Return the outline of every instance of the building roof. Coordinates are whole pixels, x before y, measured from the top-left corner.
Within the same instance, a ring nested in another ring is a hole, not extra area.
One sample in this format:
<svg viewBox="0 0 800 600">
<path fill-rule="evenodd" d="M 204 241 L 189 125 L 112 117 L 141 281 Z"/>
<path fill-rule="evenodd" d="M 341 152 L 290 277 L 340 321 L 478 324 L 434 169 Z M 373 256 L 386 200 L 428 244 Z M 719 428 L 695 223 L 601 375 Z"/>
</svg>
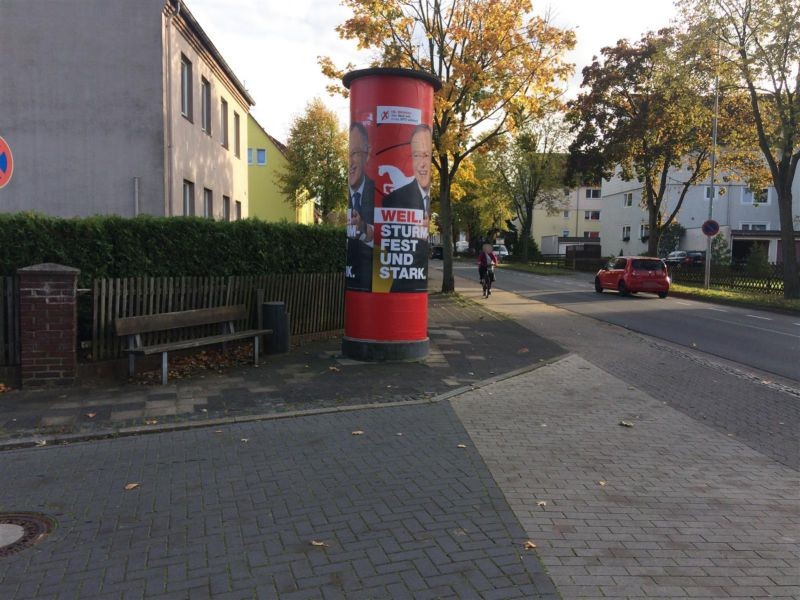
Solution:
<svg viewBox="0 0 800 600">
<path fill-rule="evenodd" d="M 265 135 L 281 153 L 281 154 L 285 155 L 286 151 L 286 145 L 278 140 L 267 132 L 264 128 L 252 114 L 248 114 L 248 117 L 253 120 L 253 121 Z"/>
<path fill-rule="evenodd" d="M 188 8 L 183 0 L 166 0 L 167 4 L 178 10 L 178 17 L 182 19 L 197 38 L 208 50 L 228 78 L 238 91 L 251 106 L 255 105 L 255 101 L 250 95 L 244 86 L 224 59 L 221 54 Z"/>
</svg>

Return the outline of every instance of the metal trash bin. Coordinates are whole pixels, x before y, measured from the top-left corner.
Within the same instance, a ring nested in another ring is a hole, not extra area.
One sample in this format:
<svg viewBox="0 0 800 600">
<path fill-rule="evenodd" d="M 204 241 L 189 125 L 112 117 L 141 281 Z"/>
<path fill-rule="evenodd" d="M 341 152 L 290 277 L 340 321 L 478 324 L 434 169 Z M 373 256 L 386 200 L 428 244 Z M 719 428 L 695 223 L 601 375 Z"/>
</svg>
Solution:
<svg viewBox="0 0 800 600">
<path fill-rule="evenodd" d="M 262 311 L 262 326 L 267 329 L 272 329 L 273 333 L 268 337 L 264 347 L 264 352 L 268 354 L 285 353 L 289 351 L 290 345 L 290 325 L 289 314 L 285 311 L 285 302 L 264 302 L 261 307 Z"/>
</svg>

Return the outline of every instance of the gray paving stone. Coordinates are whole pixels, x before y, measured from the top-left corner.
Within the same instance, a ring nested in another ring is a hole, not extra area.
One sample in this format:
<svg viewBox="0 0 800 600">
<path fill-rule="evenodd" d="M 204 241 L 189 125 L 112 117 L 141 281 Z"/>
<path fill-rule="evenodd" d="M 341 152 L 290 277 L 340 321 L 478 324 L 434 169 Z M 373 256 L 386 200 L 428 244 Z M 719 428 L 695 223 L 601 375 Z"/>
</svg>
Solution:
<svg viewBox="0 0 800 600">
<path fill-rule="evenodd" d="M 757 567 L 800 566 L 800 489 L 797 472 L 659 402 L 574 355 L 555 363 L 452 400 L 453 406 L 528 534 L 534 540 L 559 592 L 565 597 L 580 599 L 605 595 L 620 598 L 653 597 L 664 598 L 709 597 L 708 589 L 722 590 L 722 596 L 765 598 L 765 587 L 780 588 L 770 573 L 751 573 L 754 559 L 772 561 Z M 618 426 L 622 418 L 636 421 L 633 429 Z M 540 499 L 548 502 L 544 510 L 535 505 Z"/>
</svg>

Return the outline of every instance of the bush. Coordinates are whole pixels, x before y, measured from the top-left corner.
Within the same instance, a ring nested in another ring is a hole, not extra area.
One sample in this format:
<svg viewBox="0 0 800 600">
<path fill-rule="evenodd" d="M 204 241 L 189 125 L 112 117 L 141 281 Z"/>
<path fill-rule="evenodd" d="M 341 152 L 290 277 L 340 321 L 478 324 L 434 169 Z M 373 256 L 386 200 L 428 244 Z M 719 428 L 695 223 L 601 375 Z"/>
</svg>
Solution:
<svg viewBox="0 0 800 600">
<path fill-rule="evenodd" d="M 142 216 L 131 219 L 113 216 L 64 219 L 29 213 L 0 214 L 0 274 L 11 275 L 19 268 L 43 262 L 54 262 L 81 269 L 80 285 L 86 286 L 97 277 L 166 276 L 213 276 L 276 273 L 302 273 L 343 271 L 345 261 L 345 234 L 343 228 L 266 222 L 256 219 L 227 222 L 198 218 L 173 218 Z"/>
</svg>

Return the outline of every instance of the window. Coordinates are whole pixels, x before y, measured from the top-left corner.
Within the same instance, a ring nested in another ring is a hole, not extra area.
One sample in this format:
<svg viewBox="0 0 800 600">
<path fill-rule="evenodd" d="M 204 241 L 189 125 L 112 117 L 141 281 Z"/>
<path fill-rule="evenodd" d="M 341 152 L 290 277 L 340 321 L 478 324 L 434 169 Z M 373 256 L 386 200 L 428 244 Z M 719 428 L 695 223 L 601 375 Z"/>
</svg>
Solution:
<svg viewBox="0 0 800 600">
<path fill-rule="evenodd" d="M 203 193 L 203 205 L 204 211 L 203 216 L 206 218 L 213 218 L 214 214 L 213 209 L 213 194 L 210 189 L 204 188 Z"/>
<path fill-rule="evenodd" d="M 587 188 L 585 192 L 586 198 L 600 198 L 601 196 L 601 190 L 598 188 Z"/>
<path fill-rule="evenodd" d="M 234 111 L 234 153 L 235 157 L 240 158 L 240 117 L 238 113 Z"/>
<path fill-rule="evenodd" d="M 261 148 L 260 148 L 258 149 L 257 150 L 257 164 L 261 166 L 266 165 L 266 150 Z"/>
<path fill-rule="evenodd" d="M 649 234 L 650 228 L 649 224 L 641 224 L 640 227 L 640 237 L 644 240 L 648 238 L 649 238 Z"/>
<path fill-rule="evenodd" d="M 754 205 L 765 204 L 770 204 L 769 193 L 769 188 L 763 188 L 757 191 L 746 189 L 743 195 L 742 204 L 750 204 Z"/>
<path fill-rule="evenodd" d="M 235 218 L 237 221 L 242 219 L 242 209 L 241 202 L 236 200 L 235 205 Z"/>
<path fill-rule="evenodd" d="M 585 211 L 584 218 L 586 220 L 599 220 L 600 218 L 600 211 Z"/>
<path fill-rule="evenodd" d="M 585 231 L 583 237 L 587 239 L 592 239 L 599 238 L 599 232 L 595 231 L 591 231 L 591 232 L 587 231 L 586 233 Z"/>
<path fill-rule="evenodd" d="M 206 133 L 210 135 L 211 133 L 211 87 L 209 82 L 205 78 L 201 78 L 201 129 Z"/>
<path fill-rule="evenodd" d="M 625 207 L 629 207 L 633 206 L 633 193 L 631 192 L 626 192 L 623 196 L 623 206 Z"/>
<path fill-rule="evenodd" d="M 229 146 L 229 136 L 228 113 L 228 104 L 225 99 L 221 99 L 221 113 L 222 135 L 222 146 L 227 149 Z"/>
<path fill-rule="evenodd" d="M 253 148 L 248 148 L 247 153 L 247 157 L 248 165 L 252 165 L 254 164 L 253 157 Z"/>
<path fill-rule="evenodd" d="M 192 216 L 195 214 L 194 207 L 194 186 L 193 182 L 184 179 L 183 184 L 183 216 Z"/>
<path fill-rule="evenodd" d="M 614 269 L 620 270 L 621 269 L 625 269 L 625 268 L 627 264 L 627 259 L 625 258 L 618 258 L 614 261 L 612 269 L 613 268 Z"/>
<path fill-rule="evenodd" d="M 711 186 L 706 186 L 705 189 L 705 199 L 708 200 L 712 198 L 711 191 Z M 715 198 L 720 196 L 720 186 L 715 186 Z"/>
<path fill-rule="evenodd" d="M 626 226 L 622 226 L 622 236 L 621 236 L 623 241 L 628 241 L 630 240 L 631 228 L 629 225 L 624 225 Z"/>
<path fill-rule="evenodd" d="M 570 214 L 570 211 L 568 210 L 564 210 L 563 213 L 563 217 L 564 219 L 568 219 Z"/>
<path fill-rule="evenodd" d="M 192 120 L 192 64 L 184 55 L 181 55 L 181 114 L 189 120 Z"/>
<path fill-rule="evenodd" d="M 569 230 L 563 230 L 562 233 L 562 237 L 569 237 Z"/>
<path fill-rule="evenodd" d="M 231 206 L 230 205 L 230 197 L 223 195 L 223 202 L 222 207 L 223 213 L 222 215 L 223 221 L 230 221 L 231 217 L 230 210 Z"/>
<path fill-rule="evenodd" d="M 767 223 L 742 223 L 740 229 L 743 231 L 767 231 L 769 224 Z"/>
</svg>

